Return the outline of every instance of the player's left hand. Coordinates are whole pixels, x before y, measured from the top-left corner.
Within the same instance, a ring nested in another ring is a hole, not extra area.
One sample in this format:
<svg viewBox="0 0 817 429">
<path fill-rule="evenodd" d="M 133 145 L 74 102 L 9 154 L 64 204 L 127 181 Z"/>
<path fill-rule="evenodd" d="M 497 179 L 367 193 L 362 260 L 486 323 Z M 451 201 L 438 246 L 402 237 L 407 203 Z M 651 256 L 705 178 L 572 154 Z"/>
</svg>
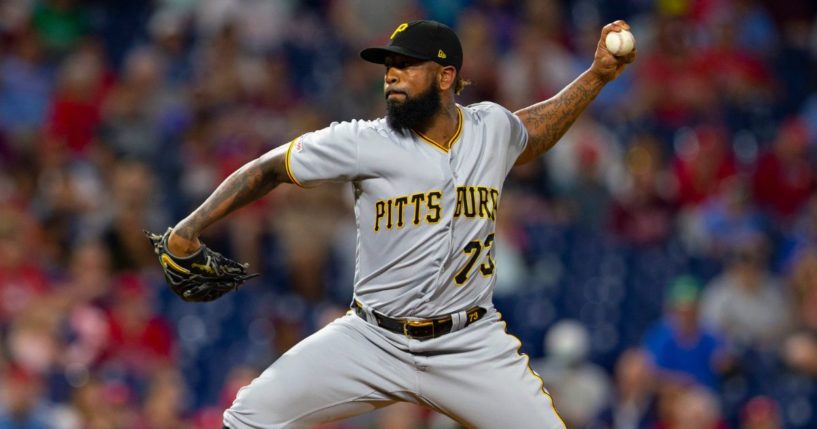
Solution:
<svg viewBox="0 0 817 429">
<path fill-rule="evenodd" d="M 637 52 L 636 46 L 634 46 L 633 51 L 626 55 L 622 56 L 615 56 L 608 51 L 605 41 L 608 33 L 616 31 L 626 30 L 630 32 L 630 26 L 624 20 L 618 20 L 604 26 L 601 32 L 601 36 L 598 42 L 593 61 L 590 71 L 594 73 L 604 82 L 608 82 L 617 78 L 623 71 L 626 66 L 635 60 Z"/>
<path fill-rule="evenodd" d="M 148 238 L 153 246 L 167 281 L 171 289 L 185 301 L 198 302 L 212 301 L 237 288 L 245 281 L 259 275 L 247 273 L 248 264 L 242 264 L 228 258 L 200 243 L 198 248 L 194 253 L 182 257 L 172 254 L 168 248 L 168 238 L 173 230 L 169 228 L 164 234 L 155 234 L 145 231 Z"/>
</svg>

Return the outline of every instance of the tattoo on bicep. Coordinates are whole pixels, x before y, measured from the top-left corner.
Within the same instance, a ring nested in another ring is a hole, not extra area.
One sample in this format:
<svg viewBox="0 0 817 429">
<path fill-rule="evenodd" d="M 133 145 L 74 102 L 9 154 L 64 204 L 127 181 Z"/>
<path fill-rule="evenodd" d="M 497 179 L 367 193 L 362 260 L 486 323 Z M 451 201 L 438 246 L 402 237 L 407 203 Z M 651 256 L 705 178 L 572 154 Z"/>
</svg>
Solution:
<svg viewBox="0 0 817 429">
<path fill-rule="evenodd" d="M 285 162 L 285 158 L 280 156 L 267 156 L 265 155 L 247 164 L 233 174 L 235 180 L 230 181 L 229 193 L 227 195 L 232 195 L 227 210 L 232 211 L 262 197 L 286 179 Z"/>
<path fill-rule="evenodd" d="M 237 209 L 263 196 L 282 182 L 287 181 L 284 157 L 267 154 L 242 166 L 223 181 L 204 203 L 200 206 L 177 226 L 176 233 L 186 238 L 192 238 L 209 225 Z"/>
<path fill-rule="evenodd" d="M 528 143 L 535 155 L 539 155 L 547 151 L 559 140 L 598 93 L 598 90 L 578 79 L 554 97 L 525 109 L 524 121 L 529 131 L 529 138 Z"/>
</svg>

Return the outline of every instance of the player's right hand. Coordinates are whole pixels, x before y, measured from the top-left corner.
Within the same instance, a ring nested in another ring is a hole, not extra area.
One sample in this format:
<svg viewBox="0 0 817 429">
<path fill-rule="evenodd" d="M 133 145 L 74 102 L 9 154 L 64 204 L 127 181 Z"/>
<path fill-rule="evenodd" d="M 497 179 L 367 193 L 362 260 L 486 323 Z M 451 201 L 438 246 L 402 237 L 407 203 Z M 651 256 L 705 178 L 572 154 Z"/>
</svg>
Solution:
<svg viewBox="0 0 817 429">
<path fill-rule="evenodd" d="M 625 30 L 630 31 L 630 26 L 623 20 L 618 20 L 603 27 L 590 71 L 595 74 L 604 82 L 608 82 L 617 78 L 623 71 L 626 66 L 636 60 L 637 48 L 634 48 L 632 52 L 623 56 L 615 56 L 608 51 L 605 45 L 607 34 L 611 32 Z"/>
</svg>

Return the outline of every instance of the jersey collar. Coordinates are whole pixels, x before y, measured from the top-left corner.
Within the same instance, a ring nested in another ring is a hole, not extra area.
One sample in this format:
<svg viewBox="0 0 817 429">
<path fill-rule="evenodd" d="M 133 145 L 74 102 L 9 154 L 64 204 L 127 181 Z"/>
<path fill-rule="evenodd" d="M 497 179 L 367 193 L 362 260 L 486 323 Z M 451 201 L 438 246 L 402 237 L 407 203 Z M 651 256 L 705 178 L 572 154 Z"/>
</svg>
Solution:
<svg viewBox="0 0 817 429">
<path fill-rule="evenodd" d="M 441 144 L 435 141 L 429 137 L 418 131 L 413 130 L 420 138 L 430 144 L 446 153 L 450 152 L 449 151 L 457 141 L 461 134 L 463 126 L 463 114 L 461 108 L 457 104 L 458 121 L 458 125 L 456 131 L 448 141 L 446 145 Z"/>
</svg>

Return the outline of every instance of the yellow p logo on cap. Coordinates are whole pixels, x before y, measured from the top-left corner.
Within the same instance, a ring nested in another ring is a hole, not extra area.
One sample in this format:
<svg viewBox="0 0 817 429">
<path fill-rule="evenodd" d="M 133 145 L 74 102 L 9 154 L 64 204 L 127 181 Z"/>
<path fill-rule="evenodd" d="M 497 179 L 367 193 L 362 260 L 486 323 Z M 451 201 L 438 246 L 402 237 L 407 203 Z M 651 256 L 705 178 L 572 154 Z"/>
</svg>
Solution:
<svg viewBox="0 0 817 429">
<path fill-rule="evenodd" d="M 394 38 L 398 33 L 404 31 L 408 26 L 408 24 L 407 23 L 403 23 L 399 25 L 391 35 L 390 38 L 390 40 Z"/>
</svg>

